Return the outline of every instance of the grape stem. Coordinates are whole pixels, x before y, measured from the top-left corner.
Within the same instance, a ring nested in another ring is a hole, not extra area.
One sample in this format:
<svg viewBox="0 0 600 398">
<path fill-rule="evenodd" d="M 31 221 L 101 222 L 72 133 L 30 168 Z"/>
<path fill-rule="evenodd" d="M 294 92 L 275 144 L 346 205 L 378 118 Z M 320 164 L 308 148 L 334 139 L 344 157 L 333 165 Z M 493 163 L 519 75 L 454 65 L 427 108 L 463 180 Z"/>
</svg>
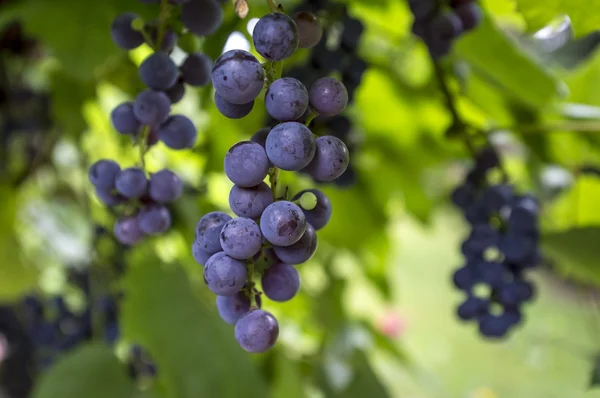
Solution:
<svg viewBox="0 0 600 398">
<path fill-rule="evenodd" d="M 282 12 L 282 7 L 276 3 L 275 2 L 274 0 L 267 0 L 267 3 L 272 13 L 273 12 Z"/>
<path fill-rule="evenodd" d="M 140 160 L 142 167 L 145 171 L 145 155 L 148 149 L 147 140 L 148 140 L 148 136 L 150 132 L 150 127 L 149 125 L 145 125 L 141 131 L 138 140 Z"/>
<path fill-rule="evenodd" d="M 154 50 L 160 52 L 166 29 L 166 23 L 165 23 L 168 18 L 169 6 L 168 0 L 161 0 L 160 8 L 159 21 L 158 31 L 157 36 L 157 41 Z"/>
<path fill-rule="evenodd" d="M 271 187 L 272 192 L 274 201 L 277 201 L 278 198 L 277 193 L 279 174 L 279 168 L 275 167 L 269 172 L 269 180 Z"/>
</svg>

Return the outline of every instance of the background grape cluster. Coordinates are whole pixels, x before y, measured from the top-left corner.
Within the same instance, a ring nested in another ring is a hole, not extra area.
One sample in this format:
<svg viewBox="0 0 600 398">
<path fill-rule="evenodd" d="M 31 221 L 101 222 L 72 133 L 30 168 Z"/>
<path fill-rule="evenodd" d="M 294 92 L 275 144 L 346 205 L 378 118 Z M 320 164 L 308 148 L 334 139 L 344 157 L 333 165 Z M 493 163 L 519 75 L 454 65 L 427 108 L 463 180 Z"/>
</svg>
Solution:
<svg viewBox="0 0 600 398">
<path fill-rule="evenodd" d="M 453 280 L 456 287 L 466 293 L 466 300 L 458 307 L 457 314 L 461 320 L 478 322 L 480 333 L 484 336 L 494 338 L 502 337 L 512 328 L 518 325 L 522 320 L 521 306 L 532 299 L 534 295 L 534 286 L 526 278 L 526 272 L 540 264 L 538 215 L 540 211 L 538 200 L 531 195 L 517 193 L 512 185 L 504 181 L 492 185 L 490 176 L 499 172 L 500 160 L 495 150 L 491 147 L 487 147 L 475 156 L 475 166 L 469 173 L 464 183 L 456 188 L 452 194 L 452 201 L 463 213 L 472 231 L 461 247 L 466 263 L 454 273 Z"/>
<path fill-rule="evenodd" d="M 409 6 L 414 16 L 414 20 L 412 28 L 413 33 L 423 39 L 427 46 L 433 58 L 438 58 L 447 54 L 451 49 L 453 41 L 462 34 L 471 30 L 478 26 L 483 16 L 481 8 L 477 5 L 475 0 L 452 0 L 440 2 L 433 0 L 408 0 Z M 442 7 L 438 6 L 441 2 L 445 5 Z"/>
<path fill-rule="evenodd" d="M 301 81 L 289 77 L 279 78 L 275 75 L 276 63 L 288 58 L 300 47 L 315 46 L 321 37 L 321 27 L 315 15 L 296 15 L 296 22 L 281 12 L 274 12 L 261 18 L 254 29 L 253 39 L 256 50 L 268 61 L 264 68 L 252 54 L 242 50 L 234 50 L 224 53 L 215 63 L 212 73 L 216 105 L 223 115 L 232 118 L 244 117 L 252 108 L 255 100 L 262 91 L 266 81 L 265 106 L 269 115 L 280 122 L 271 129 L 263 129 L 253 136 L 251 141 L 241 141 L 229 149 L 224 160 L 225 173 L 234 184 L 229 197 L 230 208 L 237 218 L 222 212 L 207 213 L 198 223 L 192 249 L 195 260 L 204 267 L 204 279 L 209 289 L 217 295 L 217 308 L 224 321 L 235 325 L 235 337 L 244 350 L 256 353 L 266 351 L 276 343 L 279 332 L 278 322 L 272 314 L 261 309 L 261 294 L 274 301 L 283 302 L 291 300 L 300 289 L 300 278 L 295 266 L 304 263 L 312 257 L 317 247 L 316 231 L 327 225 L 332 213 L 331 203 L 325 194 L 317 189 L 298 192 L 292 199 L 278 189 L 277 182 L 280 171 L 304 171 L 318 181 L 333 181 L 344 173 L 349 163 L 348 149 L 340 138 L 325 135 L 316 138 L 308 126 L 314 116 L 321 114 L 333 117 L 343 111 L 348 102 L 348 92 L 341 81 L 328 77 L 315 80 L 308 90 Z M 255 273 L 261 277 L 262 293 L 256 289 Z M 264 182 L 268 175 L 270 186 Z"/>
</svg>

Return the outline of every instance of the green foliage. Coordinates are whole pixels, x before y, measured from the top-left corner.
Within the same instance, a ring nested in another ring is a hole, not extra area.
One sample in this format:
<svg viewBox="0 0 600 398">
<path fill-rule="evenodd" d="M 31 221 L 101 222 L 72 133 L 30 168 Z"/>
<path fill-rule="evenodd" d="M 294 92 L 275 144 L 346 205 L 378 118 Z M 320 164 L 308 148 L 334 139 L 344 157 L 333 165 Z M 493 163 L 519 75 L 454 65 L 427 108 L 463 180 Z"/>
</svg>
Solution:
<svg viewBox="0 0 600 398">
<path fill-rule="evenodd" d="M 125 299 L 122 311 L 122 328 L 126 338 L 139 344 L 147 349 L 159 368 L 159 383 L 166 397 L 181 398 L 202 396 L 235 397 L 243 396 L 260 397 L 266 395 L 266 387 L 261 376 L 252 365 L 250 359 L 236 344 L 232 327 L 222 322 L 213 310 L 209 311 L 206 304 L 202 304 L 194 294 L 185 272 L 180 267 L 164 265 L 144 252 L 139 252 L 124 280 Z"/>
<path fill-rule="evenodd" d="M 529 30 L 537 30 L 552 22 L 556 17 L 565 14 L 569 16 L 573 23 L 574 28 L 577 35 L 581 35 L 597 29 L 600 23 L 600 4 L 593 2 L 582 0 L 550 0 L 541 2 L 536 0 L 516 0 L 518 10 L 524 17 L 528 24 Z"/>
<path fill-rule="evenodd" d="M 586 228 L 577 228 L 564 231 L 545 234 L 543 240 L 543 248 L 545 252 L 566 274 L 579 280 L 596 284 L 600 284 L 600 270 L 598 267 L 598 259 L 600 255 L 600 247 L 598 244 L 600 237 L 600 227 L 588 227 Z"/>
<path fill-rule="evenodd" d="M 128 378 L 125 366 L 119 361 L 110 348 L 100 343 L 95 343 L 78 347 L 74 352 L 68 354 L 55 366 L 41 377 L 32 398 L 53 398 L 76 397 L 103 398 L 109 397 L 120 398 L 133 398 L 135 391 L 135 384 Z M 144 394 L 139 394 L 134 397 L 150 398 Z"/>
</svg>

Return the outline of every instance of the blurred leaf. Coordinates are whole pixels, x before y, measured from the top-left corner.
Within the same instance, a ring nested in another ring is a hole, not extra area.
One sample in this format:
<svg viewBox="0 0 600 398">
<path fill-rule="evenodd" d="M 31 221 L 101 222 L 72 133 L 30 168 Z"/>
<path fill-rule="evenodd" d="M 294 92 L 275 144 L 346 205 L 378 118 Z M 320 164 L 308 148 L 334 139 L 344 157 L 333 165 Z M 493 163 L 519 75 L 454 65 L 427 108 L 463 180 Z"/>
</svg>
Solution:
<svg viewBox="0 0 600 398">
<path fill-rule="evenodd" d="M 516 0 L 517 8 L 524 16 L 530 31 L 534 31 L 540 29 L 561 14 L 565 14 L 569 16 L 572 22 L 576 35 L 579 36 L 596 29 L 600 26 L 600 3 L 583 0 L 549 0 L 542 2 L 535 0 Z"/>
<path fill-rule="evenodd" d="M 82 345 L 74 351 L 67 354 L 54 366 L 50 370 L 43 374 L 34 391 L 33 398 L 65 398 L 69 397 L 102 398 L 132 398 L 135 392 L 135 386 L 127 374 L 125 366 L 121 364 L 110 348 L 102 344 L 96 344 Z M 135 395 L 140 398 L 146 395 Z"/>
<path fill-rule="evenodd" d="M 298 364 L 285 356 L 281 351 L 277 351 L 276 356 L 274 370 L 274 380 L 271 389 L 272 393 L 271 398 L 306 398 L 304 381 L 303 383 L 301 372 Z"/>
<path fill-rule="evenodd" d="M 567 43 L 563 46 L 548 54 L 547 60 L 568 69 L 574 68 L 591 57 L 597 50 L 600 43 L 600 31 L 594 31 L 583 37 Z"/>
<path fill-rule="evenodd" d="M 537 64 L 519 48 L 516 44 L 503 34 L 487 15 L 475 31 L 465 35 L 456 44 L 456 53 L 473 67 L 474 72 L 479 74 L 484 78 L 499 85 L 505 91 L 520 101 L 535 107 L 541 108 L 557 97 L 557 80 L 541 66 Z"/>
<path fill-rule="evenodd" d="M 577 228 L 564 231 L 545 234 L 542 241 L 542 248 L 545 254 L 555 262 L 557 267 L 568 275 L 585 282 L 592 282 L 596 284 L 600 284 L 600 268 L 598 265 L 598 258 L 600 258 L 600 228 L 596 227 L 589 227 L 585 228 Z"/>
<path fill-rule="evenodd" d="M 326 382 L 322 382 L 328 398 L 344 397 L 345 398 L 361 398 L 365 397 L 380 398 L 386 398 L 390 396 L 386 389 L 375 374 L 364 352 L 356 350 L 351 361 L 353 372 L 353 378 L 349 385 L 342 391 L 333 391 Z"/>
<path fill-rule="evenodd" d="M 594 360 L 593 368 L 591 373 L 589 387 L 591 389 L 600 386 L 600 356 L 597 355 Z"/>
<path fill-rule="evenodd" d="M 187 277 L 181 268 L 173 266 L 163 266 L 146 251 L 140 251 L 125 277 L 124 284 L 126 291 L 122 314 L 124 335 L 147 349 L 159 368 L 159 379 L 164 387 L 166 397 L 181 398 L 194 397 L 262 397 L 267 394 L 263 379 L 249 360 L 249 356 L 236 343 L 232 327 L 226 324 L 213 312 L 209 312 L 194 295 Z"/>
<path fill-rule="evenodd" d="M 556 230 L 563 230 L 580 227 L 600 226 L 600 204 L 597 199 L 600 195 L 600 179 L 594 175 L 587 174 L 585 175 L 580 175 L 572 186 L 547 207 L 544 214 L 552 228 Z"/>
<path fill-rule="evenodd" d="M 68 73 L 58 72 L 53 74 L 51 78 L 52 96 L 52 104 L 55 120 L 62 130 L 71 135 L 77 136 L 83 132 L 87 125 L 82 114 L 83 107 L 86 101 L 95 98 L 96 92 L 94 82 L 83 82 L 73 79 Z"/>
</svg>

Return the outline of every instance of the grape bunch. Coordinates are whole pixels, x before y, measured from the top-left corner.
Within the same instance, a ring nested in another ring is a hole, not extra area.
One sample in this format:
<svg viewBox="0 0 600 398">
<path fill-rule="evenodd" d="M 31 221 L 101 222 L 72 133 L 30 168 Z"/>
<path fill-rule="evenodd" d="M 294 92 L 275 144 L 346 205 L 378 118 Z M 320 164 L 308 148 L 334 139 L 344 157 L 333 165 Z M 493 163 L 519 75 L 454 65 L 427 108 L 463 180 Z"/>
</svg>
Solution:
<svg viewBox="0 0 600 398">
<path fill-rule="evenodd" d="M 505 336 L 509 330 L 519 324 L 522 319 L 522 305 L 534 297 L 534 286 L 526 277 L 526 272 L 540 264 L 541 256 L 538 245 L 540 234 L 538 223 L 540 207 L 535 197 L 528 194 L 518 194 L 513 186 L 507 183 L 488 184 L 490 172 L 500 167 L 500 160 L 494 149 L 487 147 L 476 156 L 475 166 L 467 176 L 465 182 L 456 188 L 451 196 L 452 201 L 463 213 L 471 228 L 470 234 L 462 244 L 461 249 L 465 259 L 464 265 L 453 274 L 454 285 L 460 290 L 466 293 L 467 297 L 457 309 L 458 316 L 461 320 L 478 322 L 480 334 L 492 338 L 499 338 Z"/>
<path fill-rule="evenodd" d="M 169 148 L 177 150 L 193 148 L 198 133 L 193 122 L 186 116 L 177 114 L 171 115 L 171 105 L 180 101 L 184 97 L 186 85 L 194 87 L 206 86 L 210 81 L 212 60 L 203 53 L 197 52 L 198 42 L 196 35 L 206 36 L 214 33 L 222 22 L 222 6 L 214 0 L 190 0 L 185 1 L 173 1 L 166 9 L 166 16 L 179 15 L 179 21 L 162 18 L 163 10 L 158 21 L 146 23 L 135 13 L 125 13 L 118 15 L 112 23 L 110 31 L 113 41 L 121 48 L 131 50 L 145 43 L 155 51 L 139 65 L 139 77 L 148 88 L 138 94 L 134 101 L 124 102 L 113 109 L 110 116 L 113 127 L 118 133 L 131 136 L 142 148 L 143 153 L 160 140 Z M 103 159 L 93 164 L 89 171 L 89 179 L 95 188 L 98 199 L 108 206 L 123 205 L 123 215 L 114 226 L 115 237 L 124 245 L 135 245 L 146 235 L 157 235 L 167 231 L 171 224 L 171 215 L 167 205 L 181 196 L 183 189 L 182 182 L 176 174 L 167 169 L 148 174 L 144 167 L 130 167 L 122 169 L 115 161 Z M 176 45 L 189 53 L 181 65 L 177 66 L 169 54 Z M 157 1 L 143 0 L 144 3 L 161 3 Z M 180 37 L 174 32 L 177 27 L 180 31 Z M 181 31 L 180 25 L 184 25 L 186 32 Z"/>
<path fill-rule="evenodd" d="M 197 262 L 204 266 L 204 279 L 209 289 L 217 295 L 216 304 L 222 320 L 235 325 L 235 337 L 244 350 L 254 353 L 265 352 L 276 343 L 279 333 L 278 320 L 270 313 L 262 309 L 261 294 L 274 301 L 283 302 L 291 300 L 300 289 L 300 278 L 295 266 L 308 261 L 315 253 L 317 246 L 317 231 L 329 222 L 332 212 L 331 202 L 324 193 L 315 189 L 303 190 L 289 199 L 286 192 L 280 197 L 277 183 L 280 171 L 305 171 L 318 181 L 333 181 L 345 172 L 349 162 L 348 150 L 340 139 L 332 136 L 315 137 L 306 124 L 297 120 L 307 120 L 307 114 L 337 115 L 347 105 L 347 91 L 341 82 L 328 77 L 317 80 L 308 90 L 298 79 L 273 77 L 274 63 L 289 58 L 298 48 L 303 37 L 313 35 L 320 28 L 315 18 L 308 24 L 298 24 L 280 11 L 261 17 L 254 30 L 253 39 L 257 52 L 267 60 L 265 67 L 250 53 L 239 50 L 226 51 L 215 63 L 212 74 L 216 106 L 227 117 L 243 117 L 263 89 L 266 79 L 265 106 L 268 113 L 280 123 L 271 129 L 263 129 L 248 141 L 242 141 L 232 146 L 224 157 L 224 171 L 233 185 L 228 200 L 235 218 L 223 212 L 210 212 L 198 221 L 192 252 Z M 260 276 L 262 293 L 254 280 L 256 274 Z M 270 186 L 264 182 L 268 175 Z"/>
<path fill-rule="evenodd" d="M 447 0 L 443 2 L 443 6 L 440 6 L 440 2 L 435 0 L 408 0 L 409 6 L 414 16 L 414 20 L 412 28 L 413 33 L 423 39 L 427 46 L 432 57 L 436 59 L 446 55 L 451 49 L 453 41 L 462 34 L 472 30 L 478 26 L 483 17 L 483 13 L 480 7 L 476 4 L 476 0 Z"/>
</svg>

